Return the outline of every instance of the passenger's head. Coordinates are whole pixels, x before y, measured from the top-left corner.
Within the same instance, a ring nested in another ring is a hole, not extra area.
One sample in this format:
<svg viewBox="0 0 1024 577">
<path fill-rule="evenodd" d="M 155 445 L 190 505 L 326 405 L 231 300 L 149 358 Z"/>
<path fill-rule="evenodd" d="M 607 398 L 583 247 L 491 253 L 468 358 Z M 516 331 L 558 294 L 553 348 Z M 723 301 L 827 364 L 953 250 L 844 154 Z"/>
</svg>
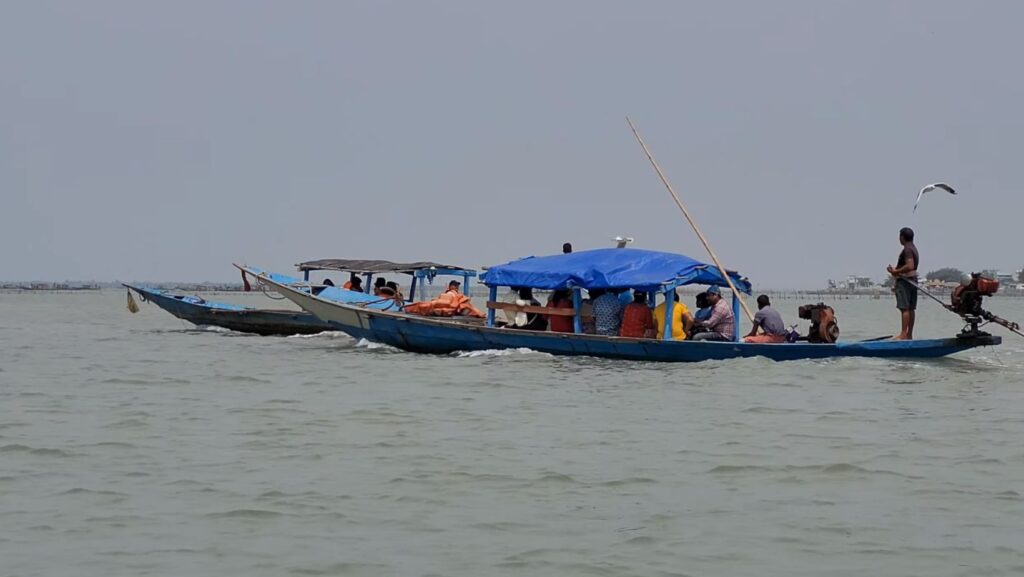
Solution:
<svg viewBox="0 0 1024 577">
<path fill-rule="evenodd" d="M 900 241 L 901 243 L 914 242 L 914 231 L 909 227 L 905 227 L 900 230 L 899 235 Z"/>
<path fill-rule="evenodd" d="M 448 283 L 448 290 L 453 290 L 458 291 L 461 285 L 460 281 L 454 280 L 453 280 Z"/>
<path fill-rule="evenodd" d="M 591 299 L 595 299 L 601 296 L 607 292 L 605 289 L 597 288 L 592 289 L 588 289 L 588 294 Z"/>
<path fill-rule="evenodd" d="M 386 282 L 386 283 L 384 288 L 388 288 L 392 290 L 395 294 L 398 294 L 399 290 L 398 283 L 391 281 Z"/>
<path fill-rule="evenodd" d="M 566 289 L 559 289 L 552 292 L 551 297 L 552 301 L 570 300 L 570 291 Z"/>
<path fill-rule="evenodd" d="M 642 305 L 647 303 L 647 293 L 640 291 L 635 291 L 633 297 L 633 302 L 637 304 L 642 304 Z"/>
<path fill-rule="evenodd" d="M 762 294 L 757 297 L 757 304 L 759 309 L 762 309 L 771 305 L 770 300 L 767 295 Z"/>
<path fill-rule="evenodd" d="M 385 278 L 381 276 L 382 277 L 377 277 L 374 283 L 374 287 L 378 289 L 387 285 L 387 282 Z"/>
<path fill-rule="evenodd" d="M 563 254 L 568 254 L 573 252 L 572 244 L 567 242 L 562 245 Z"/>
<path fill-rule="evenodd" d="M 722 299 L 721 292 L 718 286 L 712 286 L 706 291 L 709 304 L 713 305 Z"/>
<path fill-rule="evenodd" d="M 709 305 L 708 300 L 708 296 L 706 292 L 702 292 L 697 294 L 695 299 L 697 308 L 705 308 Z"/>
<path fill-rule="evenodd" d="M 529 300 L 533 298 L 532 289 L 528 287 L 519 287 L 518 292 L 519 298 L 525 300 Z"/>
<path fill-rule="evenodd" d="M 332 282 L 330 278 L 325 278 L 322 283 L 325 286 L 331 286 L 331 287 L 335 286 L 333 282 Z"/>
<path fill-rule="evenodd" d="M 357 290 L 362 291 L 362 278 L 357 275 L 353 274 L 350 280 L 351 284 L 353 290 Z"/>
</svg>

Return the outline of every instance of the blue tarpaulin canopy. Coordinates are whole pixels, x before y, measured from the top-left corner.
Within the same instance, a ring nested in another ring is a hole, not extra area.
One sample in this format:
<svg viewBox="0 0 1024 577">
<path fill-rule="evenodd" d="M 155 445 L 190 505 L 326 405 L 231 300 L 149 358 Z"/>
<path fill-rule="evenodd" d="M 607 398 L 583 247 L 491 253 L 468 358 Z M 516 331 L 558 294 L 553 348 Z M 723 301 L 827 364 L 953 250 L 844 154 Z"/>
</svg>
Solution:
<svg viewBox="0 0 1024 577">
<path fill-rule="evenodd" d="M 699 284 L 729 287 L 717 267 L 700 262 L 684 255 L 647 250 L 623 248 L 607 248 L 541 257 L 529 257 L 489 268 L 481 279 L 489 286 L 525 287 L 550 290 L 577 287 L 586 288 L 656 290 L 664 286 L 680 286 L 690 284 Z M 738 289 L 750 295 L 750 283 L 734 271 L 728 274 Z"/>
</svg>

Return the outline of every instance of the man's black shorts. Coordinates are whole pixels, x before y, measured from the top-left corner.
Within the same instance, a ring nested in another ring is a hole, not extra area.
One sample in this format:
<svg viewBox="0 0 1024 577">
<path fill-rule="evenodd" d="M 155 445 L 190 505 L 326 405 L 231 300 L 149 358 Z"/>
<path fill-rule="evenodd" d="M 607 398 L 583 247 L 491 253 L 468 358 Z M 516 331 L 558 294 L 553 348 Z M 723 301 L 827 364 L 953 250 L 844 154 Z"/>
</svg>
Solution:
<svg viewBox="0 0 1024 577">
<path fill-rule="evenodd" d="M 898 278 L 895 284 L 895 292 L 897 304 L 897 308 L 902 311 L 913 311 L 917 309 L 918 292 L 916 288 L 908 282 Z"/>
</svg>

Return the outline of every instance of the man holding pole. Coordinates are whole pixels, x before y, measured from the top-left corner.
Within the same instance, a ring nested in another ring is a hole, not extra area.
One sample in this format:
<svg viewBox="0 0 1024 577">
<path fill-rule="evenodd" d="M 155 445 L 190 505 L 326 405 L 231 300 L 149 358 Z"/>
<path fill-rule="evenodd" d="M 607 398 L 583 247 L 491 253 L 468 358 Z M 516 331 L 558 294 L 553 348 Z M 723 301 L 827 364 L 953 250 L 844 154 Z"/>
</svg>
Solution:
<svg viewBox="0 0 1024 577">
<path fill-rule="evenodd" d="M 903 247 L 895 267 L 888 265 L 887 270 L 895 279 L 894 290 L 896 297 L 897 307 L 901 312 L 901 332 L 893 340 L 912 340 L 916 317 L 918 268 L 919 262 L 919 254 L 914 242 L 914 232 L 910 227 L 905 227 L 900 230 L 899 237 L 900 242 Z"/>
</svg>

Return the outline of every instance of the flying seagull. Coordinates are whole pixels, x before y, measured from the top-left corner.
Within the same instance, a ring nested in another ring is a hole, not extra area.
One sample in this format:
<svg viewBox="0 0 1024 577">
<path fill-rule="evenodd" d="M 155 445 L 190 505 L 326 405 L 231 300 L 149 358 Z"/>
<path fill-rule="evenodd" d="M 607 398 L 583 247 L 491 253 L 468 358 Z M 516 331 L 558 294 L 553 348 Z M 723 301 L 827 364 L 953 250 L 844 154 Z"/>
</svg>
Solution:
<svg viewBox="0 0 1024 577">
<path fill-rule="evenodd" d="M 938 189 L 943 190 L 953 195 L 957 194 L 953 188 L 947 184 L 943 183 L 933 183 L 935 184 L 930 184 L 921 189 L 916 199 L 913 211 L 916 212 L 917 207 L 924 194 Z"/>
<path fill-rule="evenodd" d="M 618 236 L 611 240 L 617 244 L 616 248 L 625 248 L 627 244 L 631 243 L 635 240 L 631 237 L 626 237 Z"/>
</svg>

